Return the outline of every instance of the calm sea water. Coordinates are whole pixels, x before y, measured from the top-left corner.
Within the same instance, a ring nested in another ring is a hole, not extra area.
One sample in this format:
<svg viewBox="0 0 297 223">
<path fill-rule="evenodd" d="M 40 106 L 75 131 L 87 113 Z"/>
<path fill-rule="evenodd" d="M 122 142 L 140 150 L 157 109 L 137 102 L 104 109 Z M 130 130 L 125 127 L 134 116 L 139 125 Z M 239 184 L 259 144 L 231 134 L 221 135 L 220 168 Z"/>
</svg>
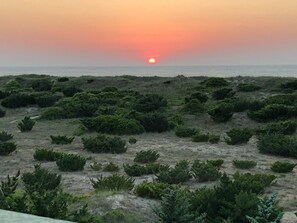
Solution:
<svg viewBox="0 0 297 223">
<path fill-rule="evenodd" d="M 126 67 L 0 67 L 0 76 L 8 75 L 31 74 L 44 74 L 58 76 L 81 76 L 85 75 L 92 76 L 117 76 L 124 75 L 147 76 L 175 76 L 179 75 L 190 76 L 216 76 L 220 77 L 243 76 L 268 76 L 291 77 L 297 77 L 297 65 L 291 65 L 289 66 L 160 66 Z"/>
</svg>

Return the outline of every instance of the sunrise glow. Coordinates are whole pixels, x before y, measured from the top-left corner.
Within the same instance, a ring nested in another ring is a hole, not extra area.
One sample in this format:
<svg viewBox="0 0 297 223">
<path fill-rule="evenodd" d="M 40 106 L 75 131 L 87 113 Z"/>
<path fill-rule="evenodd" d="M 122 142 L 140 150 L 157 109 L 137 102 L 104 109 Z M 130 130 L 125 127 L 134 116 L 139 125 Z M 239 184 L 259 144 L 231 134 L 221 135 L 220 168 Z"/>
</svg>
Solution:
<svg viewBox="0 0 297 223">
<path fill-rule="evenodd" d="M 148 61 L 149 64 L 155 64 L 156 62 L 155 58 L 150 58 Z"/>
</svg>

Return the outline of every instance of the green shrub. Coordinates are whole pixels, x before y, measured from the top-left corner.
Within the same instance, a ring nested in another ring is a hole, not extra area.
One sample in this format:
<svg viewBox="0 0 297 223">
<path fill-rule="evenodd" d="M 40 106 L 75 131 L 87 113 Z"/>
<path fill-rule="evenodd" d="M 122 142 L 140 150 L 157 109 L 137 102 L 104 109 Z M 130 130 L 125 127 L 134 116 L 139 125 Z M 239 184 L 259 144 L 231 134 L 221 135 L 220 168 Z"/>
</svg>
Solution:
<svg viewBox="0 0 297 223">
<path fill-rule="evenodd" d="M 142 150 L 138 152 L 137 152 L 135 157 L 134 160 L 135 162 L 142 163 L 146 163 L 155 162 L 159 157 L 160 156 L 158 152 L 157 151 L 149 150 Z"/>
<path fill-rule="evenodd" d="M 202 84 L 208 87 L 219 87 L 228 86 L 229 84 L 225 79 L 216 77 L 211 77 L 201 82 L 201 84 Z"/>
<path fill-rule="evenodd" d="M 0 90 L 0 100 L 5 98 L 10 95 L 10 93 Z"/>
<path fill-rule="evenodd" d="M 193 93 L 188 97 L 185 98 L 185 102 L 187 103 L 193 99 L 197 99 L 198 100 L 202 103 L 204 103 L 208 100 L 208 96 L 205 94 L 200 92 L 196 92 L 194 93 Z"/>
<path fill-rule="evenodd" d="M 194 128 L 190 128 L 185 126 L 178 126 L 175 130 L 175 135 L 182 138 L 187 137 L 192 137 L 194 135 L 198 132 L 198 130 Z"/>
<path fill-rule="evenodd" d="M 123 135 L 124 134 L 140 134 L 144 132 L 144 129 L 142 125 L 136 120 L 132 119 L 128 119 L 120 116 L 114 115 L 101 115 L 94 118 L 81 119 L 83 125 L 88 129 L 92 131 L 96 131 L 100 133 L 113 134 Z"/>
<path fill-rule="evenodd" d="M 59 158 L 56 162 L 57 166 L 58 166 L 60 171 L 76 171 L 83 170 L 86 163 L 86 159 L 84 157 L 74 154 L 63 154 L 63 155 L 59 157 Z"/>
<path fill-rule="evenodd" d="M 157 163 L 148 163 L 145 165 L 147 174 L 155 174 L 160 173 L 160 172 L 169 170 L 169 165 L 164 165 Z"/>
<path fill-rule="evenodd" d="M 35 104 L 35 100 L 33 96 L 32 95 L 22 94 L 16 93 L 18 94 L 12 94 L 3 99 L 1 103 L 2 106 L 8 108 L 16 108 L 28 106 L 28 105 Z"/>
<path fill-rule="evenodd" d="M 177 184 L 188 181 L 191 177 L 190 171 L 189 162 L 184 160 L 177 163 L 174 168 L 169 168 L 169 169 L 165 171 L 161 171 L 160 173 L 156 175 L 159 182 L 170 184 Z"/>
<path fill-rule="evenodd" d="M 218 167 L 216 167 L 210 163 L 201 162 L 197 160 L 195 160 L 191 170 L 193 173 L 194 178 L 198 180 L 198 182 L 214 181 L 220 178 L 221 176 L 221 174 L 217 168 Z"/>
<path fill-rule="evenodd" d="M 167 119 L 169 123 L 169 128 L 172 129 L 176 127 L 184 124 L 184 122 L 183 117 L 179 114 L 173 114 L 169 115 L 168 119 Z"/>
<path fill-rule="evenodd" d="M 168 188 L 172 188 L 172 186 L 168 184 L 164 183 L 156 182 L 149 182 L 145 181 L 135 186 L 134 191 L 134 192 L 137 196 L 142 197 L 156 199 L 161 199 L 161 197 L 163 193 L 164 190 Z"/>
<path fill-rule="evenodd" d="M 30 118 L 31 117 L 26 116 L 17 126 L 21 132 L 24 132 L 31 131 L 34 125 L 35 125 L 35 121 Z"/>
<path fill-rule="evenodd" d="M 263 101 L 267 104 L 266 105 L 276 104 L 289 105 L 295 105 L 297 99 L 297 95 L 295 94 L 281 94 L 277 95 L 274 95 L 267 98 Z"/>
<path fill-rule="evenodd" d="M 60 77 L 56 80 L 59 82 L 65 82 L 69 81 L 69 78 L 67 77 Z"/>
<path fill-rule="evenodd" d="M 248 104 L 248 110 L 253 111 L 257 111 L 265 107 L 266 105 L 265 101 L 253 100 L 255 101 L 249 101 Z"/>
<path fill-rule="evenodd" d="M 281 104 L 270 104 L 260 109 L 260 110 L 248 112 L 248 116 L 252 119 L 261 122 L 265 122 L 274 120 L 287 119 L 291 117 L 293 117 L 295 112 L 293 107 L 292 106 L 288 106 Z"/>
<path fill-rule="evenodd" d="M 145 175 L 147 174 L 147 170 L 146 167 L 138 164 L 128 165 L 130 164 L 125 164 L 123 165 L 125 173 L 130 176 L 140 176 Z"/>
<path fill-rule="evenodd" d="M 8 133 L 5 131 L 1 131 L 0 134 L 0 142 L 5 142 L 10 140 L 13 139 L 13 135 Z"/>
<path fill-rule="evenodd" d="M 52 150 L 46 149 L 36 149 L 33 156 L 35 160 L 42 161 L 57 161 L 62 155 L 62 153 L 56 152 Z"/>
<path fill-rule="evenodd" d="M 256 91 L 261 89 L 261 87 L 257 85 L 244 83 L 240 83 L 237 87 L 238 91 L 243 92 L 251 92 Z"/>
<path fill-rule="evenodd" d="M 288 120 L 286 121 L 282 121 L 274 123 L 267 124 L 267 125 L 261 128 L 256 129 L 256 133 L 259 135 L 262 134 L 262 135 L 266 134 L 270 135 L 271 134 L 280 134 L 291 135 L 295 133 L 296 131 L 297 126 L 297 122 L 296 121 Z"/>
<path fill-rule="evenodd" d="M 4 117 L 6 113 L 5 110 L 4 110 L 0 108 L 0 117 Z"/>
<path fill-rule="evenodd" d="M 207 160 L 206 162 L 214 166 L 219 168 L 220 167 L 221 167 L 224 162 L 225 161 L 221 159 L 218 159 L 214 160 Z"/>
<path fill-rule="evenodd" d="M 275 134 L 273 135 L 264 135 L 260 137 L 258 141 L 257 146 L 260 152 L 261 153 L 287 157 L 291 156 L 296 158 L 297 156 L 297 141 L 295 138 L 283 135 Z"/>
<path fill-rule="evenodd" d="M 258 164 L 254 161 L 246 160 L 233 160 L 232 162 L 233 166 L 234 166 L 241 169 L 248 169 L 253 168 Z"/>
<path fill-rule="evenodd" d="M 132 137 L 133 138 L 129 138 L 129 143 L 132 144 L 136 144 L 137 140 L 138 139 L 136 139 Z"/>
<path fill-rule="evenodd" d="M 235 93 L 232 88 L 220 88 L 222 89 L 215 90 L 212 95 L 215 100 L 222 100 L 226 98 L 230 98 L 234 96 L 235 94 Z"/>
<path fill-rule="evenodd" d="M 91 182 L 94 189 L 99 190 L 113 190 L 117 191 L 124 190 L 132 190 L 134 186 L 134 181 L 131 177 L 127 177 L 115 174 L 107 177 L 103 177 L 102 174 L 99 178 L 93 179 L 91 179 Z"/>
<path fill-rule="evenodd" d="M 236 98 L 238 99 L 233 99 L 231 103 L 233 104 L 233 111 L 236 112 L 243 112 L 247 110 L 248 108 L 249 110 L 249 101 L 245 99 Z"/>
<path fill-rule="evenodd" d="M 167 106 L 167 100 L 162 96 L 155 94 L 150 94 L 142 96 L 135 102 L 135 103 L 133 107 L 136 111 L 143 112 L 152 112 L 158 110 Z"/>
<path fill-rule="evenodd" d="M 38 80 L 34 80 L 31 85 L 32 88 L 36 91 L 50 91 L 52 87 L 52 82 L 48 79 L 36 79 Z"/>
<path fill-rule="evenodd" d="M 36 97 L 36 104 L 40 107 L 42 108 L 47 107 L 53 106 L 58 99 L 58 97 L 53 95 L 44 95 Z"/>
<path fill-rule="evenodd" d="M 233 114 L 233 110 L 234 108 L 232 104 L 228 103 L 223 103 L 223 102 L 219 104 L 216 107 L 212 108 L 208 111 L 208 113 L 215 122 L 226 122 L 232 118 Z"/>
<path fill-rule="evenodd" d="M 195 114 L 204 112 L 205 108 L 204 110 L 204 105 L 197 99 L 191 99 L 190 101 L 186 102 L 183 108 L 183 112 L 184 111 L 190 114 Z"/>
<path fill-rule="evenodd" d="M 219 142 L 220 140 L 220 135 L 209 135 L 209 141 L 211 144 L 215 144 Z"/>
<path fill-rule="evenodd" d="M 140 122 L 141 124 L 147 132 L 156 132 L 160 133 L 169 130 L 170 128 L 169 122 L 167 118 L 164 114 L 156 112 L 149 112 L 151 113 L 147 113 L 143 114 L 140 118 Z"/>
<path fill-rule="evenodd" d="M 82 139 L 83 144 L 85 149 L 94 153 L 123 153 L 127 151 L 126 143 L 125 141 L 118 137 L 108 137 L 104 135 L 98 135 L 97 137 L 83 138 Z"/>
<path fill-rule="evenodd" d="M 192 141 L 195 142 L 208 142 L 209 138 L 209 134 L 205 134 L 197 133 L 192 137 Z"/>
<path fill-rule="evenodd" d="M 57 107 L 51 107 L 49 108 L 48 108 L 44 111 L 42 113 L 41 118 L 49 120 L 53 120 L 66 118 L 66 113 L 63 108 Z"/>
<path fill-rule="evenodd" d="M 103 169 L 103 171 L 110 172 L 116 172 L 120 170 L 119 166 L 118 166 L 112 162 L 109 162 Z"/>
<path fill-rule="evenodd" d="M 0 142 L 0 155 L 3 156 L 7 155 L 11 153 L 16 150 L 17 147 L 15 143 L 13 142 Z"/>
<path fill-rule="evenodd" d="M 281 173 L 285 173 L 292 172 L 292 171 L 297 164 L 293 164 L 288 162 L 283 162 L 278 161 L 274 162 L 271 166 L 271 170 L 274 172 Z"/>
<path fill-rule="evenodd" d="M 71 97 L 75 95 L 77 93 L 82 92 L 82 91 L 81 89 L 74 86 L 71 86 L 67 87 L 62 90 L 63 94 L 67 97 Z"/>
<path fill-rule="evenodd" d="M 226 133 L 229 138 L 225 138 L 226 143 L 230 145 L 240 144 L 243 143 L 247 143 L 252 136 L 253 134 L 251 130 L 247 128 L 242 129 L 234 128 L 233 128 Z"/>
<path fill-rule="evenodd" d="M 93 169 L 94 171 L 98 171 L 102 169 L 102 164 L 97 162 L 93 162 L 90 166 L 92 170 Z"/>
<path fill-rule="evenodd" d="M 285 89 L 285 88 L 294 89 L 292 90 L 297 90 L 297 80 L 291 80 L 293 81 L 289 81 L 285 83 L 281 84 L 281 87 Z"/>
<path fill-rule="evenodd" d="M 51 135 L 50 137 L 52 141 L 52 144 L 59 144 L 57 145 L 62 144 L 62 145 L 67 144 L 71 144 L 74 139 L 74 137 L 69 137 L 62 135 L 64 136 L 57 135 L 59 136 L 55 136 Z"/>
</svg>

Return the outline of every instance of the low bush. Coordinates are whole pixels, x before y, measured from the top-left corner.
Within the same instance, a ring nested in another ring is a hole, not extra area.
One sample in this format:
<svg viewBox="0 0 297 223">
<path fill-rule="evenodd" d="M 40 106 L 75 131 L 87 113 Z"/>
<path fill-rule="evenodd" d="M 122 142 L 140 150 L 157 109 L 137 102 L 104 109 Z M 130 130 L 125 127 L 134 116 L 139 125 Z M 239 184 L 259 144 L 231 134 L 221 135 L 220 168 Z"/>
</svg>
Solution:
<svg viewBox="0 0 297 223">
<path fill-rule="evenodd" d="M 134 191 L 134 192 L 137 196 L 142 197 L 156 199 L 161 199 L 161 197 L 163 194 L 164 190 L 168 188 L 172 188 L 172 186 L 168 184 L 159 182 L 149 182 L 145 181 L 135 186 Z"/>
<path fill-rule="evenodd" d="M 169 168 L 169 169 L 165 171 L 161 171 L 160 173 L 156 175 L 159 182 L 170 184 L 177 184 L 182 183 L 187 181 L 191 178 L 189 162 L 184 160 L 177 163 L 174 168 Z"/>
<path fill-rule="evenodd" d="M 228 138 L 225 138 L 225 140 L 227 144 L 232 145 L 238 144 L 247 143 L 252 136 L 253 136 L 253 132 L 250 129 L 246 128 L 242 129 L 234 128 L 225 133 L 228 135 Z"/>
<path fill-rule="evenodd" d="M 81 120 L 83 125 L 88 129 L 92 131 L 96 131 L 100 133 L 113 134 L 123 135 L 126 134 L 126 135 L 133 134 L 140 134 L 144 132 L 144 129 L 142 125 L 136 120 L 132 119 L 128 119 L 120 116 L 114 115 L 101 115 L 94 118 L 89 118 L 83 119 Z"/>
<path fill-rule="evenodd" d="M 290 105 L 294 106 L 297 100 L 297 95 L 295 94 L 277 94 L 279 95 L 274 95 L 267 98 L 264 101 L 266 105 L 277 104 L 286 105 Z"/>
<path fill-rule="evenodd" d="M 274 134 L 278 134 L 291 135 L 295 133 L 296 131 L 297 126 L 297 122 L 296 121 L 288 120 L 286 121 L 282 121 L 274 123 L 267 124 L 267 125 L 261 128 L 256 129 L 256 134 L 260 135 L 263 134 L 261 135 L 269 134 L 267 135 Z"/>
<path fill-rule="evenodd" d="M 183 108 L 183 112 L 184 111 L 190 114 L 195 114 L 204 112 L 205 109 L 203 104 L 202 103 L 202 102 L 197 99 L 191 99 L 190 101 L 186 102 Z"/>
<path fill-rule="evenodd" d="M 288 89 L 290 89 L 297 90 L 297 80 L 291 80 L 293 81 L 289 81 L 285 83 L 281 84 L 281 88 Z"/>
<path fill-rule="evenodd" d="M 61 135 L 55 136 L 51 135 L 50 137 L 52 141 L 52 144 L 56 144 L 58 145 L 63 144 L 61 145 L 67 144 L 71 144 L 74 139 L 74 137 L 68 137 L 63 135 L 62 137 Z"/>
<path fill-rule="evenodd" d="M 195 179 L 199 182 L 213 181 L 217 180 L 221 177 L 221 173 L 219 172 L 218 168 L 211 164 L 211 163 L 206 162 L 201 162 L 197 160 L 196 160 L 192 166 L 191 170 Z"/>
<path fill-rule="evenodd" d="M 1 101 L 1 105 L 4 107 L 9 108 L 15 108 L 24 107 L 33 104 L 35 104 L 35 98 L 31 95 L 25 94 L 21 94 L 17 93 L 19 94 L 12 94 L 8 96 Z"/>
<path fill-rule="evenodd" d="M 292 171 L 297 164 L 293 164 L 288 162 L 283 162 L 278 161 L 274 162 L 271 166 L 271 170 L 274 172 L 279 173 L 285 173 L 292 172 Z"/>
<path fill-rule="evenodd" d="M 174 113 L 176 114 L 170 114 L 168 117 L 169 127 L 170 129 L 174 129 L 174 128 L 184 124 L 184 121 L 182 115 L 178 114 Z"/>
<path fill-rule="evenodd" d="M 285 135 L 274 134 L 272 135 L 266 135 L 260 136 L 258 142 L 257 141 L 257 146 L 260 152 L 260 153 L 288 157 L 293 157 L 297 158 L 297 142 L 296 138 L 287 136 Z"/>
<path fill-rule="evenodd" d="M 224 78 L 215 77 L 212 77 L 208 78 L 205 80 L 201 82 L 201 84 L 206 86 L 209 87 L 220 87 L 227 86 L 229 85 L 229 81 L 228 83 Z"/>
<path fill-rule="evenodd" d="M 147 174 L 155 174 L 160 173 L 160 172 L 169 170 L 169 165 L 164 165 L 157 163 L 148 163 L 144 166 L 146 167 Z"/>
<path fill-rule="evenodd" d="M 113 190 L 117 191 L 124 190 L 132 190 L 134 186 L 134 181 L 131 177 L 127 177 L 116 174 L 106 177 L 101 176 L 95 179 L 91 179 L 91 182 L 94 189 L 99 190 Z"/>
<path fill-rule="evenodd" d="M 215 122 L 226 122 L 232 118 L 233 114 L 233 110 L 234 108 L 232 104 L 228 103 L 225 103 L 223 102 L 212 108 L 209 111 L 208 109 L 208 113 Z"/>
<path fill-rule="evenodd" d="M 114 162 L 110 162 L 104 166 L 103 171 L 110 172 L 116 172 L 120 170 L 119 166 L 113 163 Z"/>
<path fill-rule="evenodd" d="M 220 88 L 222 89 L 215 90 L 212 95 L 212 97 L 216 100 L 222 100 L 226 98 L 230 98 L 234 96 L 235 94 L 235 90 L 234 92 L 232 88 Z"/>
<path fill-rule="evenodd" d="M 0 155 L 3 156 L 8 155 L 14 151 L 15 151 L 17 147 L 15 143 L 13 142 L 0 142 Z"/>
<path fill-rule="evenodd" d="M 209 138 L 209 134 L 205 134 L 197 133 L 192 137 L 192 141 L 195 142 L 208 142 Z"/>
<path fill-rule="evenodd" d="M 246 160 L 233 160 L 232 162 L 233 166 L 234 166 L 241 169 L 249 169 L 253 168 L 258 164 L 254 161 Z"/>
<path fill-rule="evenodd" d="M 149 150 L 142 150 L 138 152 L 137 152 L 135 157 L 134 160 L 135 162 L 142 163 L 146 163 L 155 162 L 159 157 L 160 156 L 158 152 L 157 151 Z"/>
<path fill-rule="evenodd" d="M 218 159 L 214 160 L 207 160 L 206 162 L 214 166 L 219 168 L 220 167 L 221 167 L 224 162 L 225 161 L 221 159 Z"/>
<path fill-rule="evenodd" d="M 60 77 L 56 80 L 59 82 L 65 82 L 69 81 L 69 78 L 67 77 Z"/>
<path fill-rule="evenodd" d="M 129 138 L 129 141 L 127 141 L 131 144 L 136 144 L 137 140 L 138 139 L 133 138 Z"/>
<path fill-rule="evenodd" d="M 38 91 L 50 91 L 52 87 L 52 83 L 51 80 L 43 78 L 44 79 L 40 79 L 34 80 L 31 84 L 31 88 L 32 86 L 33 90 Z"/>
<path fill-rule="evenodd" d="M 147 173 L 147 168 L 144 166 L 138 164 L 128 165 L 130 164 L 125 164 L 123 165 L 125 173 L 130 176 L 139 176 L 146 175 Z"/>
<path fill-rule="evenodd" d="M 49 108 L 48 108 L 44 111 L 42 112 L 41 117 L 41 118 L 45 119 L 50 120 L 62 119 L 67 117 L 66 113 L 64 109 L 59 107 L 51 107 Z"/>
<path fill-rule="evenodd" d="M 92 170 L 97 171 L 98 171 L 102 169 L 102 164 L 97 162 L 93 162 L 90 166 Z"/>
<path fill-rule="evenodd" d="M 6 111 L 0 108 L 0 117 L 4 117 L 6 113 Z"/>
<path fill-rule="evenodd" d="M 209 141 L 211 144 L 215 144 L 219 142 L 220 140 L 220 135 L 209 135 Z"/>
<path fill-rule="evenodd" d="M 257 111 L 265 107 L 266 105 L 265 101 L 261 100 L 252 100 L 254 101 L 249 101 L 248 104 L 248 110 L 251 111 Z"/>
<path fill-rule="evenodd" d="M 13 139 L 13 135 L 8 133 L 5 131 L 1 131 L 0 134 L 0 142 L 5 142 L 10 140 Z"/>
<path fill-rule="evenodd" d="M 187 137 L 192 137 L 194 135 L 198 132 L 198 130 L 194 128 L 190 128 L 185 126 L 178 126 L 175 130 L 175 135 L 182 138 Z"/>
<path fill-rule="evenodd" d="M 9 93 L 4 91 L 0 90 L 0 100 L 5 98 L 10 95 Z"/>
<path fill-rule="evenodd" d="M 42 108 L 47 107 L 53 106 L 58 99 L 58 97 L 54 95 L 44 95 L 36 97 L 36 104 L 40 107 Z"/>
<path fill-rule="evenodd" d="M 75 95 L 77 93 L 82 92 L 82 91 L 81 89 L 74 86 L 68 86 L 70 87 L 65 87 L 62 91 L 65 96 L 67 97 L 71 97 Z"/>
<path fill-rule="evenodd" d="M 35 125 L 35 121 L 30 118 L 31 117 L 26 116 L 17 126 L 20 131 L 22 132 L 26 132 L 31 131 L 34 125 Z"/>
<path fill-rule="evenodd" d="M 196 92 L 194 93 L 193 93 L 188 97 L 185 98 L 185 102 L 188 103 L 190 100 L 195 99 L 199 100 L 201 103 L 205 103 L 208 99 L 208 96 L 205 94 L 201 92 Z"/>
<path fill-rule="evenodd" d="M 146 113 L 142 115 L 141 114 L 140 120 L 139 120 L 141 124 L 147 132 L 156 132 L 160 133 L 169 130 L 170 128 L 169 122 L 167 118 L 163 113 L 155 112 L 149 112 L 151 113 Z"/>
<path fill-rule="evenodd" d="M 86 163 L 86 159 L 84 157 L 74 154 L 62 154 L 64 155 L 60 156 L 56 162 L 57 166 L 58 166 L 60 171 L 76 171 L 83 170 Z"/>
<path fill-rule="evenodd" d="M 249 109 L 249 101 L 245 99 L 238 98 L 231 101 L 233 102 L 231 102 L 233 105 L 233 111 L 236 112 L 243 112 Z"/>
<path fill-rule="evenodd" d="M 127 151 L 126 142 L 119 137 L 110 137 L 103 135 L 98 135 L 97 137 L 83 138 L 82 139 L 83 144 L 85 149 L 94 153 L 123 153 Z"/>
<path fill-rule="evenodd" d="M 237 86 L 237 90 L 241 92 L 251 92 L 256 91 L 261 89 L 261 87 L 257 85 L 253 84 L 241 83 Z"/>
<path fill-rule="evenodd" d="M 162 96 L 155 94 L 150 94 L 142 96 L 135 102 L 135 103 L 133 107 L 136 111 L 143 112 L 152 112 L 158 110 L 167 106 L 167 100 Z"/>
<path fill-rule="evenodd" d="M 62 155 L 62 153 L 53 151 L 54 150 L 46 149 L 36 149 L 33 156 L 35 160 L 42 161 L 57 161 Z"/>
</svg>

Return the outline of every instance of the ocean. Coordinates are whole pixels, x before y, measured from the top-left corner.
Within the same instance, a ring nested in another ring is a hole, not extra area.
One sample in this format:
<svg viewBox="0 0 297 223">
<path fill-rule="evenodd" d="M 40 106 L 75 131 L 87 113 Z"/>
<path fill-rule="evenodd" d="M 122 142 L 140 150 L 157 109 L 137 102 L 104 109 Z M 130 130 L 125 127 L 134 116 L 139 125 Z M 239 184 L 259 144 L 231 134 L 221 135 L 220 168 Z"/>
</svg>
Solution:
<svg viewBox="0 0 297 223">
<path fill-rule="evenodd" d="M 267 76 L 290 77 L 297 77 L 297 65 L 267 66 L 160 66 L 153 65 L 149 66 L 144 66 L 132 67 L 128 66 L 98 67 L 0 67 L 0 76 L 10 75 L 31 74 L 42 74 L 58 76 L 112 76 L 130 75 L 137 76 L 159 76 L 168 77 L 180 75 L 189 76 L 229 77 L 236 76 Z"/>
</svg>

